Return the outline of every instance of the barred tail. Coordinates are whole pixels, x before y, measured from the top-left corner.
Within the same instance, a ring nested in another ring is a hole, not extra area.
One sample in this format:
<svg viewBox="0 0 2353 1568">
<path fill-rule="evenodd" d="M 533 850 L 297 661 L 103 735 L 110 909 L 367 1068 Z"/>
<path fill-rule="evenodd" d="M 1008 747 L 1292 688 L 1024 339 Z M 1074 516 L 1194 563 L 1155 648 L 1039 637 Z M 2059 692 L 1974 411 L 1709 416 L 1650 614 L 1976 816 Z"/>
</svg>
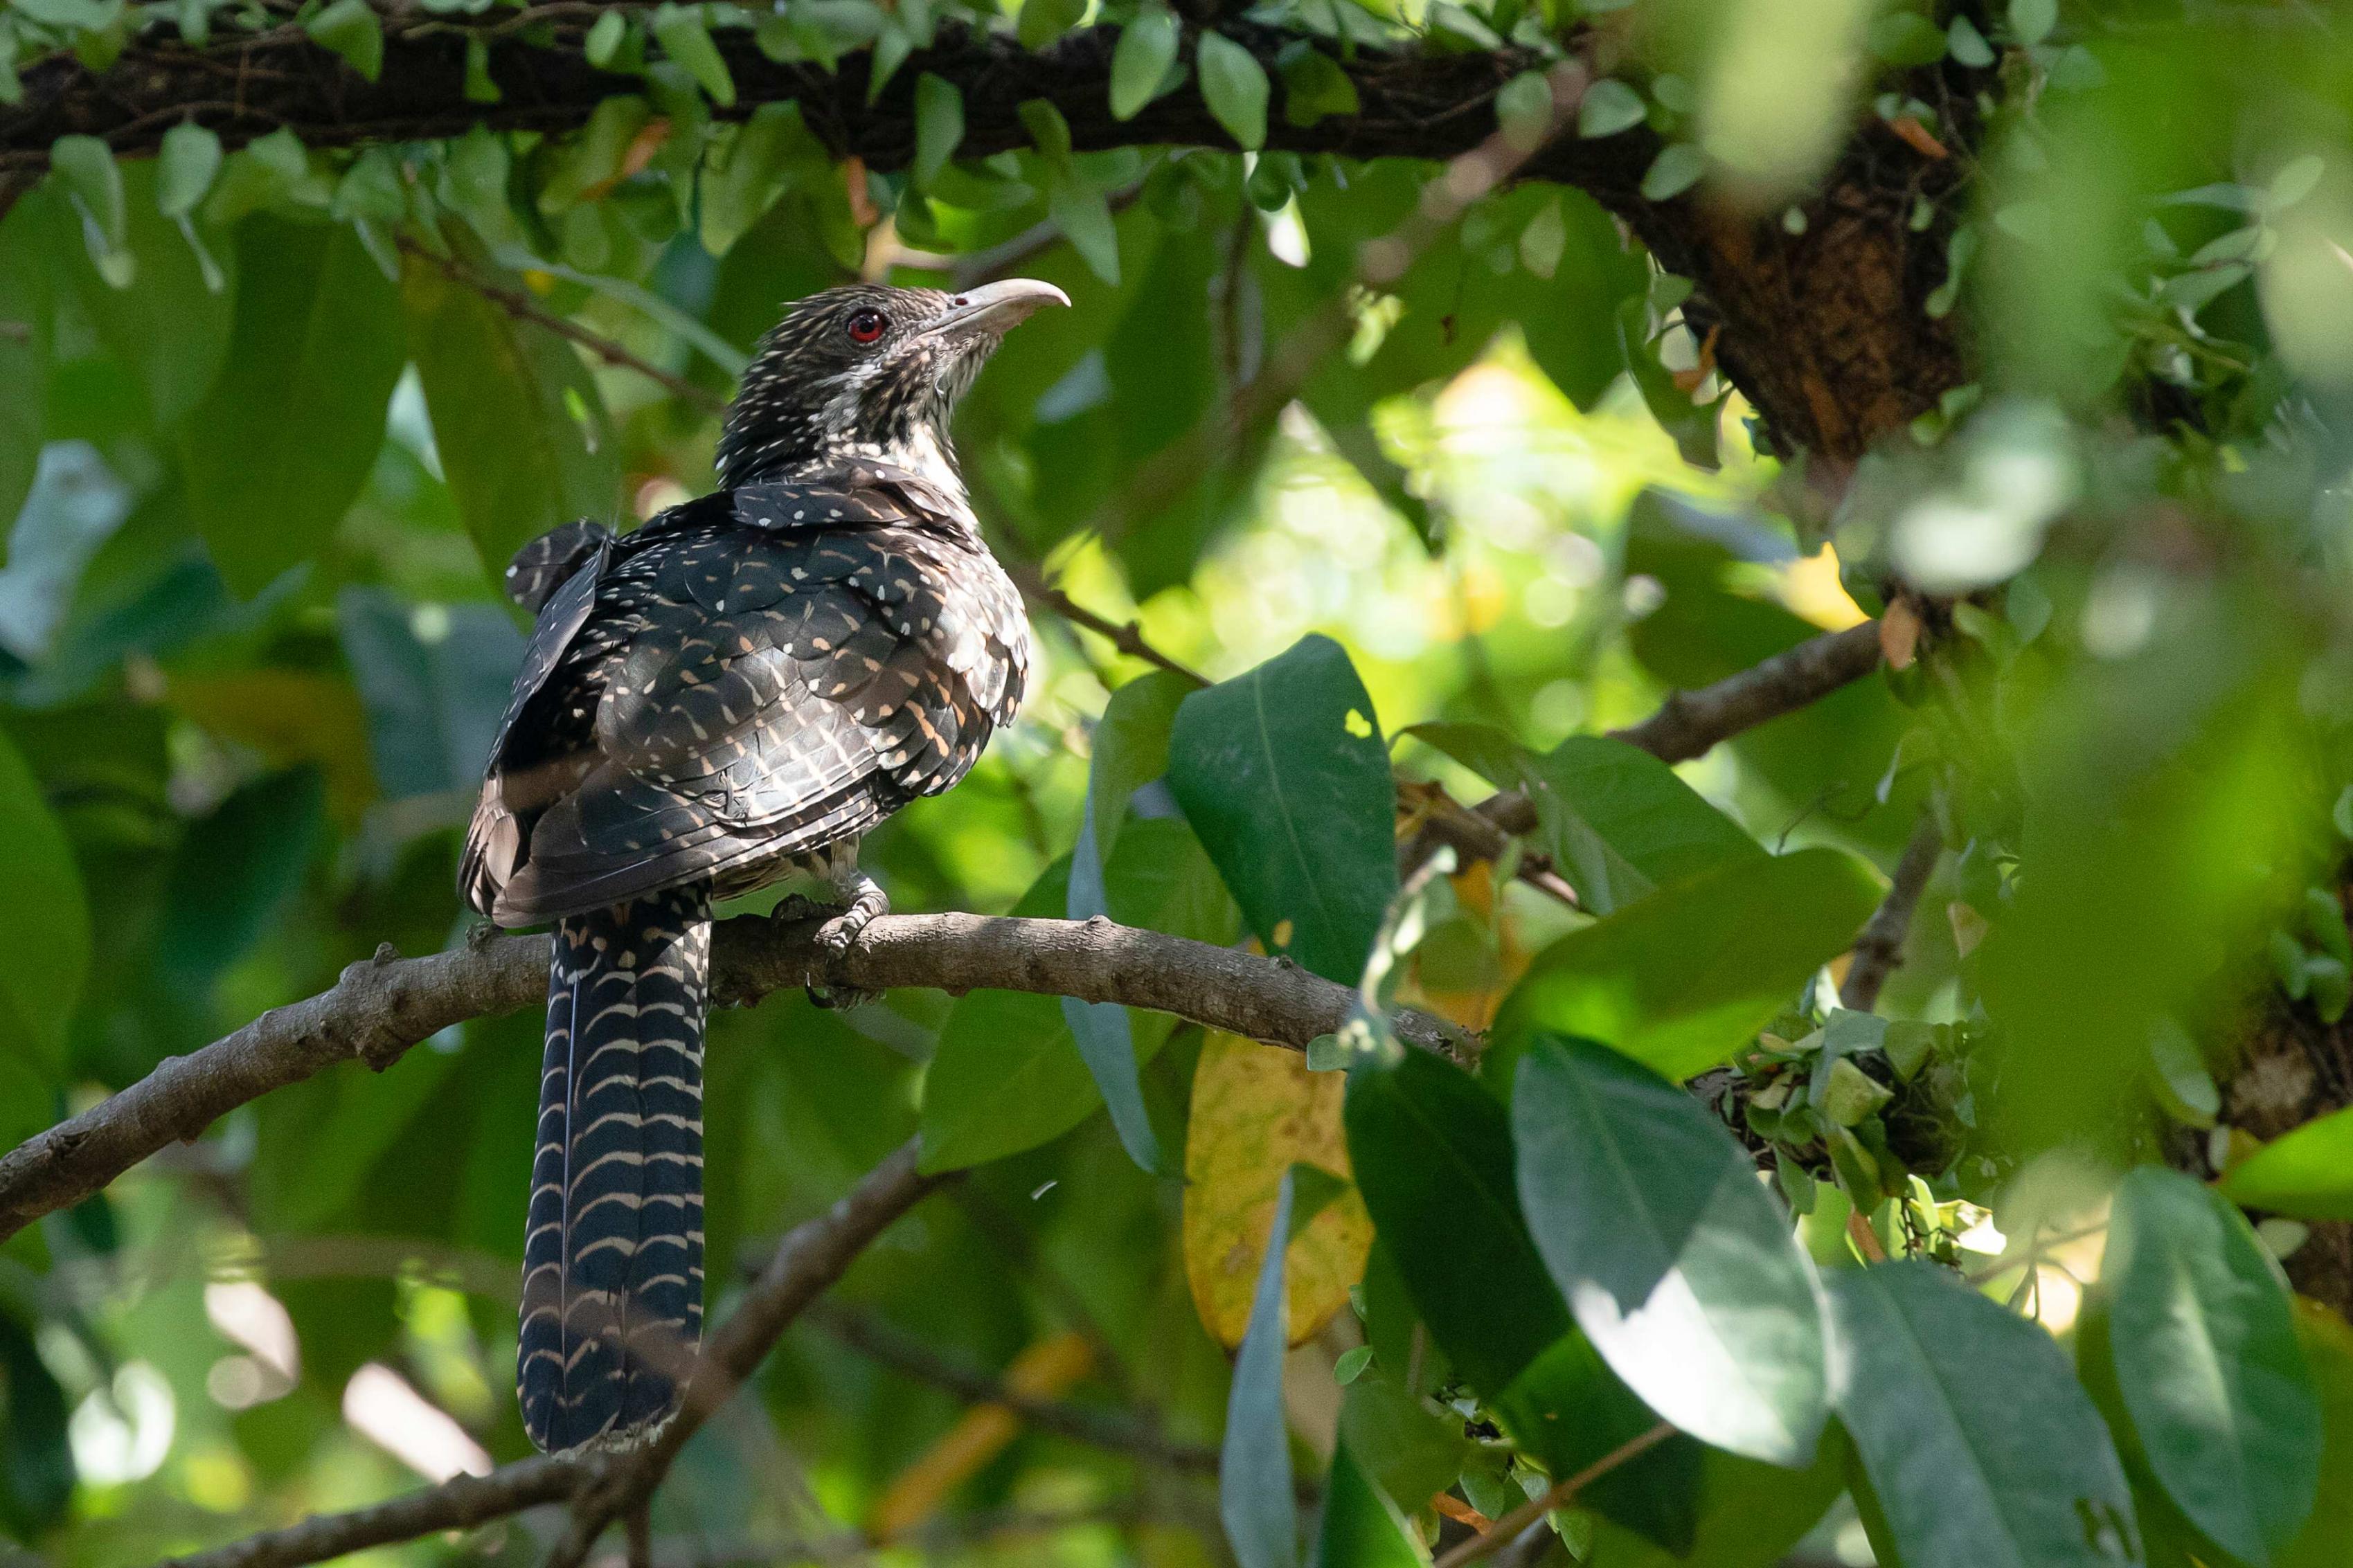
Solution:
<svg viewBox="0 0 2353 1568">
<path fill-rule="evenodd" d="M 527 1434 L 549 1453 L 632 1446 L 648 1438 L 676 1410 L 679 1387 L 700 1337 L 702 1299 L 702 1058 L 707 1005 L 711 922 L 706 888 L 671 889 L 559 922 L 551 967 L 540 1119 L 524 1252 L 517 1384 Z"/>
</svg>

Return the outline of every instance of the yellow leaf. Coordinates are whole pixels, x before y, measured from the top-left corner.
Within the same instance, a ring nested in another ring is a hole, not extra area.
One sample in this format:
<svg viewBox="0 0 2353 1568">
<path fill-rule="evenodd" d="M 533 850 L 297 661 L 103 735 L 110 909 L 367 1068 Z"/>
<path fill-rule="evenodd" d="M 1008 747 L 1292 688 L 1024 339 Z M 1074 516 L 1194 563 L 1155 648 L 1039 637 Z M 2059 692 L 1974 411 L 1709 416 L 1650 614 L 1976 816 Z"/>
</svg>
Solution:
<svg viewBox="0 0 2353 1568">
<path fill-rule="evenodd" d="M 877 1542 L 893 1540 L 929 1520 L 953 1492 L 994 1460 L 1018 1435 L 1022 1418 L 1006 1405 L 977 1405 L 895 1478 L 875 1504 L 868 1522 L 868 1532 Z M 1064 1332 L 1029 1345 L 1005 1373 L 1005 1385 L 1012 1394 L 1034 1399 L 1055 1399 L 1065 1393 L 1092 1369 L 1093 1352 L 1083 1336 Z"/>
<path fill-rule="evenodd" d="M 1186 1154 L 1183 1240 L 1187 1275 L 1198 1312 L 1211 1334 L 1229 1348 L 1240 1343 L 1282 1175 L 1293 1163 L 1306 1163 L 1345 1178 L 1350 1174 L 1341 1120 L 1344 1074 L 1309 1072 L 1303 1055 L 1218 1031 L 1208 1032 L 1196 1069 Z M 1314 1335 L 1345 1302 L 1348 1289 L 1361 1278 L 1372 1237 L 1371 1222 L 1353 1186 L 1335 1199 L 1297 1235 L 1286 1255 L 1289 1339 L 1295 1345 Z"/>
</svg>

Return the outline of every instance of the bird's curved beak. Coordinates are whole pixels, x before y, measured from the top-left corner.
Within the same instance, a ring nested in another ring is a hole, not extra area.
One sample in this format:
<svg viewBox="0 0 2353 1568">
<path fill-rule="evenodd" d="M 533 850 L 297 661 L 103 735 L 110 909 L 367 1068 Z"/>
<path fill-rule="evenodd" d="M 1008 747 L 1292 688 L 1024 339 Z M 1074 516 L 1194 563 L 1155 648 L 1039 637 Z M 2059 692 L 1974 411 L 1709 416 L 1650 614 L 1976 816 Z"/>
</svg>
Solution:
<svg viewBox="0 0 2353 1568">
<path fill-rule="evenodd" d="M 1067 307 L 1071 303 L 1063 290 L 1049 282 L 1014 278 L 955 293 L 946 312 L 931 324 L 930 333 L 953 336 L 1001 335 L 1048 304 Z"/>
</svg>

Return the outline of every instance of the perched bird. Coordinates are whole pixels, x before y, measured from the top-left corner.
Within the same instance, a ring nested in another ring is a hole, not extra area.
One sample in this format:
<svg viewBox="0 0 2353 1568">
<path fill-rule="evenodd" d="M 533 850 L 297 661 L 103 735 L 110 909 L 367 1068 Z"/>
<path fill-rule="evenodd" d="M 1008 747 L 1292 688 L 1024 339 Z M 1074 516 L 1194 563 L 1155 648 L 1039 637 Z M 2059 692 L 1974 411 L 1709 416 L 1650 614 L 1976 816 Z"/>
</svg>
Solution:
<svg viewBox="0 0 2353 1568">
<path fill-rule="evenodd" d="M 839 954 L 888 902 L 857 864 L 860 834 L 909 802 L 957 783 L 1021 700 L 1030 654 L 1018 592 L 981 540 L 949 439 L 950 415 L 1007 331 L 1043 305 L 1069 303 L 1051 284 L 1015 279 L 956 293 L 873 286 L 836 289 L 804 299 L 765 340 L 722 426 L 719 489 L 618 536 L 594 522 L 571 522 L 523 547 L 508 570 L 508 589 L 538 620 L 493 745 L 460 864 L 460 890 L 476 910 L 505 927 L 554 921 L 537 1148 L 527 1218 L 517 1384 L 528 1434 L 548 1452 L 629 1447 L 648 1440 L 677 1408 L 681 1376 L 699 1340 L 703 1290 L 701 1085 L 712 903 L 800 872 L 824 879 L 843 908 L 818 940 Z"/>
</svg>

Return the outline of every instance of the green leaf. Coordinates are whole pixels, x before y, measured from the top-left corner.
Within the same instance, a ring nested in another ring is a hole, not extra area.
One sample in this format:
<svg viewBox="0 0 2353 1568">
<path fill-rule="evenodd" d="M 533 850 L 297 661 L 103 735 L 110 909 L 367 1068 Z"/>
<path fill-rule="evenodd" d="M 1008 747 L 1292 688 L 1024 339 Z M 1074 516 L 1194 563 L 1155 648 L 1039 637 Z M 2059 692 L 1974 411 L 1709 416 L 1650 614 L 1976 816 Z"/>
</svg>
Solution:
<svg viewBox="0 0 2353 1568">
<path fill-rule="evenodd" d="M 1814 847 L 1785 856 L 1736 860 L 1665 887 L 1640 902 L 1560 939 L 1539 953 L 1503 1005 L 1493 1036 L 1510 1049 L 1535 1028 L 1603 1040 L 1666 1077 L 1681 1080 L 1721 1061 L 1792 1003 L 1814 970 L 1850 946 L 1884 889 L 1870 866 L 1840 851 Z"/>
<path fill-rule="evenodd" d="M 1298 1561 L 1298 1531 L 1282 1389 L 1284 1358 L 1288 1343 L 1283 1268 L 1293 1195 L 1293 1175 L 1286 1170 L 1280 1182 L 1267 1245 L 1260 1268 L 1248 1325 L 1231 1377 L 1219 1468 L 1219 1515 L 1240 1568 L 1293 1568 Z"/>
<path fill-rule="evenodd" d="M 1103 1100 L 1055 997 L 982 989 L 961 999 L 950 1014 L 925 1076 L 920 1130 L 925 1171 L 960 1169 L 1030 1149 L 1061 1135 L 1091 1114 Z M 1160 818 L 1129 823 L 1106 863 L 1105 888 L 1112 918 L 1119 922 L 1220 943 L 1230 940 L 1233 915 L 1199 847 L 1182 823 Z M 1049 868 L 1011 911 L 1025 917 L 1058 918 L 1067 910 L 1071 865 L 1064 859 Z M 1146 1062 L 1166 1044 L 1174 1024 L 1165 1015 L 1130 1011 L 1129 1026 L 1138 1060 Z"/>
<path fill-rule="evenodd" d="M 1016 33 L 1023 47 L 1033 51 L 1042 48 L 1076 25 L 1086 10 L 1086 0 L 1021 0 Z"/>
<path fill-rule="evenodd" d="M 1516 1075 L 1512 1110 L 1521 1200 L 1538 1249 L 1585 1332 L 1617 1373 L 1658 1414 L 1699 1438 L 1736 1454 L 1794 1468 L 1810 1465 L 1827 1415 L 1824 1342 L 1812 1266 L 1793 1240 L 1788 1214 L 1758 1181 L 1754 1162 L 1720 1122 L 1677 1086 L 1591 1042 L 1543 1039 L 1531 1049 Z"/>
<path fill-rule="evenodd" d="M 705 16 L 701 6 L 664 4 L 656 8 L 649 26 L 666 56 L 686 69 L 717 106 L 731 109 L 736 102 L 736 92 L 729 70 L 711 35 Z"/>
<path fill-rule="evenodd" d="M 1345 985 L 1358 982 L 1387 905 L 1398 888 L 1394 839 L 1395 787 L 1371 702 L 1343 648 L 1326 637 L 1312 636 L 1250 672 L 1185 698 L 1174 725 L 1168 768 L 1169 785 L 1266 949 Z"/>
<path fill-rule="evenodd" d="M 1113 118 L 1124 121 L 1132 118 L 1158 95 L 1176 58 L 1181 28 L 1175 13 L 1164 5 L 1145 5 L 1122 29 L 1113 51 L 1109 87 L 1109 103 Z"/>
<path fill-rule="evenodd" d="M 916 149 L 912 175 L 917 187 L 927 187 L 951 160 L 965 135 L 965 124 L 962 93 L 955 84 L 929 71 L 920 74 L 915 88 L 916 121 Z"/>
<path fill-rule="evenodd" d="M 1202 96 L 1212 115 L 1243 150 L 1256 150 L 1264 144 L 1270 87 L 1265 72 L 1249 48 L 1216 32 L 1202 33 L 1197 49 L 1196 67 Z"/>
<path fill-rule="evenodd" d="M 1092 1003 L 1066 995 L 1060 999 L 1064 1021 L 1110 1114 L 1122 1144 L 1139 1168 L 1149 1173 L 1159 1173 L 1165 1163 L 1143 1097 L 1134 1038 L 1126 1008 L 1113 1003 Z M 1066 913 L 1070 919 L 1082 921 L 1108 914 L 1109 906 L 1095 813 L 1095 800 L 1092 791 L 1083 809 L 1081 832 L 1071 856 Z M 1127 803 L 1122 797 L 1115 809 L 1124 816 Z"/>
<path fill-rule="evenodd" d="M 156 200 L 157 172 L 152 161 L 141 161 L 122 169 L 126 201 L 127 254 L 136 261 L 136 282 L 130 288 L 112 288 L 83 259 L 83 245 L 69 216 L 60 225 L 55 260 L 79 283 L 79 299 L 106 349 L 141 387 L 156 426 L 168 430 L 189 414 L 207 392 L 221 367 L 231 336 L 234 289 L 207 287 L 202 264 L 174 224 L 159 211 Z"/>
<path fill-rule="evenodd" d="M 446 479 L 489 580 L 495 584 L 516 548 L 565 521 L 614 516 L 619 492 L 618 456 L 592 378 L 569 343 L 533 323 L 519 320 L 421 258 L 407 256 L 401 288 L 410 353 L 419 375 Z M 520 279 L 488 268 L 506 289 L 522 289 Z"/>
<path fill-rule="evenodd" d="M 605 11 L 590 28 L 584 43 L 584 53 L 590 64 L 601 70 L 612 68 L 627 37 L 628 26 L 626 16 L 618 11 Z"/>
<path fill-rule="evenodd" d="M 714 256 L 723 256 L 768 213 L 796 181 L 810 187 L 821 181 L 838 181 L 830 157 L 808 130 L 797 103 L 761 104 L 726 143 L 724 162 L 706 171 L 702 181 L 700 237 L 704 248 Z"/>
<path fill-rule="evenodd" d="M 90 966 L 92 932 L 82 878 L 63 829 L 51 810 L 36 776 L 15 744 L 0 734 L 0 884 L 9 894 L 0 904 L 0 942 L 9 952 L 40 955 L 40 962 L 0 965 L 0 1057 L 15 1058 L 46 1085 L 54 1087 L 64 1079 L 66 1031 Z M 36 1128 L 49 1119 L 46 1102 L 23 1107 Z"/>
<path fill-rule="evenodd" d="M 2333 1311 L 2314 1302 L 2295 1302 L 2297 1329 L 2322 1400 L 2325 1431 L 2322 1476 L 2315 1511 L 2295 1541 L 2274 1556 L 2277 1568 L 2337 1568 L 2353 1558 L 2353 1329 Z"/>
<path fill-rule="evenodd" d="M 2263 1568 L 2302 1525 L 2313 1507 L 2323 1437 L 2319 1400 L 2295 1331 L 2288 1291 L 2268 1253 L 2230 1201 L 2179 1172 L 2147 1165 L 2129 1173 L 2116 1197 L 2102 1279 L 2109 1302 L 2110 1342 L 2116 1381 L 2140 1448 L 2169 1498 L 2205 1536 L 2239 1562 Z"/>
<path fill-rule="evenodd" d="M 2353 1220 L 2353 1107 L 2322 1116 L 2269 1142 L 2229 1169 L 2218 1184 L 2221 1194 L 2240 1205 L 2306 1220 Z"/>
<path fill-rule="evenodd" d="M 1697 1490 L 1701 1504 L 1689 1552 L 1674 1553 L 1609 1520 L 1599 1521 L 1588 1562 L 1597 1568 L 1772 1568 L 1792 1554 L 1846 1487 L 1847 1444 L 1841 1430 L 1834 1425 L 1828 1429 L 1814 1465 L 1799 1474 L 1713 1449 L 1705 1449 Z"/>
<path fill-rule="evenodd" d="M 1515 145 L 1530 148 L 1539 145 L 1550 126 L 1555 106 L 1550 82 L 1543 72 L 1529 69 L 1515 76 L 1497 91 L 1493 106 L 1500 127 Z"/>
<path fill-rule="evenodd" d="M 1428 724 L 1409 731 L 1479 773 L 1496 787 L 1525 790 L 1539 814 L 1540 843 L 1592 914 L 1608 915 L 1665 885 L 1728 862 L 1762 858 L 1763 850 L 1743 829 L 1684 783 L 1667 763 L 1626 742 L 1598 736 L 1573 736 L 1541 756 L 1520 748 L 1499 731 L 1461 724 Z"/>
<path fill-rule="evenodd" d="M 1351 1166 L 1380 1240 L 1430 1339 L 1522 1443 L 1560 1475 L 1570 1474 L 1649 1427 L 1655 1419 L 1577 1331 L 1522 1218 L 1514 1177 L 1511 1121 L 1501 1104 L 1464 1071 L 1426 1052 L 1406 1051 L 1394 1063 L 1362 1063 L 1350 1073 L 1345 1109 Z M 1595 1487 L 1592 1505 L 1673 1549 L 1687 1546 L 1692 1521 L 1685 1479 L 1698 1462 L 1698 1446 L 1677 1438 L 1654 1449 Z"/>
<path fill-rule="evenodd" d="M 185 121 L 166 132 L 161 142 L 157 161 L 157 206 L 164 216 L 177 218 L 189 216 L 209 190 L 221 167 L 224 154 L 217 133 L 193 121 Z"/>
<path fill-rule="evenodd" d="M 163 916 L 155 938 L 156 965 L 175 992 L 200 999 L 228 967 L 259 945 L 280 923 L 306 874 L 324 830 L 324 781 L 318 768 L 304 766 L 261 776 L 233 792 L 217 808 L 193 825 L 174 855 L 165 882 Z"/>
<path fill-rule="evenodd" d="M 2008 14 L 2010 34 L 2017 43 L 2030 47 L 2042 42 L 2054 28 L 2058 18 L 2058 0 L 2010 0 Z"/>
<path fill-rule="evenodd" d="M 1946 32 L 1918 12 L 1899 8 L 1884 13 L 1871 23 L 1867 37 L 1872 53 L 1883 63 L 1899 68 L 1924 66 L 1942 58 L 1947 47 Z"/>
<path fill-rule="evenodd" d="M 0 1527 L 21 1542 L 35 1543 L 64 1518 L 73 1499 L 77 1474 L 69 1433 L 69 1407 L 64 1392 L 41 1359 L 33 1336 L 9 1309 L 0 1307 Z"/>
<path fill-rule="evenodd" d="M 1349 1077 L 1345 1112 L 1351 1166 L 1383 1246 L 1397 1264 L 1417 1310 L 1437 1343 L 1476 1389 L 1496 1396 L 1550 1347 L 1575 1331 L 1567 1306 L 1546 1269 L 1522 1216 L 1513 1163 L 1511 1122 L 1502 1105 L 1464 1071 L 1428 1053 L 1408 1050 L 1394 1064 L 1360 1066 Z"/>
<path fill-rule="evenodd" d="M 1648 110 L 1639 90 L 1625 81 L 1606 78 L 1596 80 L 1588 87 L 1579 105 L 1577 127 L 1581 138 L 1609 137 L 1644 122 Z"/>
<path fill-rule="evenodd" d="M 349 227 L 292 225 L 258 215 L 237 230 L 241 281 L 227 363 L 183 434 L 182 455 L 187 506 L 224 580 L 243 597 L 257 594 L 290 567 L 320 552 L 361 490 L 383 443 L 386 405 L 406 358 L 396 293 Z"/>
<path fill-rule="evenodd" d="M 1834 1400 L 1905 1568 L 2102 1568 L 2141 1561 L 2129 1491 L 2106 1430 L 2056 1343 L 2042 1327 L 2016 1316 L 1932 1264 L 1906 1259 L 1828 1275 L 1831 1327 L 1844 1363 Z"/>
<path fill-rule="evenodd" d="M 1966 15 L 1955 15 L 1947 28 L 1947 50 L 1957 63 L 1971 68 L 1982 68 L 1991 66 L 1995 60 L 1994 51 L 1976 25 Z"/>
<path fill-rule="evenodd" d="M 46 430 L 54 292 L 45 253 L 47 226 L 53 223 L 49 196 L 39 191 L 26 194 L 0 221 L 0 321 L 16 330 L 0 330 L 0 384 L 16 390 L 0 400 L 0 559 L 5 559 L 7 531 L 19 513 L 34 484 Z"/>
<path fill-rule="evenodd" d="M 1643 199 L 1661 204 L 1681 195 L 1696 184 L 1706 169 L 1705 154 L 1695 143 L 1672 142 L 1662 149 L 1643 176 L 1640 188 Z"/>
<path fill-rule="evenodd" d="M 95 136 L 69 135 L 58 138 L 50 149 L 52 173 L 80 215 L 90 236 L 92 258 L 120 256 L 128 240 L 126 204 L 121 173 L 107 143 Z M 119 289 L 129 286 L 129 273 L 119 279 L 111 274 L 107 280 Z"/>
<path fill-rule="evenodd" d="M 1356 86 L 1337 60 L 1304 41 L 1286 47 L 1280 59 L 1283 88 L 1283 112 L 1286 122 L 1296 127 L 1310 127 L 1324 118 L 1356 114 L 1362 107 Z"/>
<path fill-rule="evenodd" d="M 1397 1506 L 1360 1468 L 1345 1437 L 1336 1445 L 1325 1489 L 1315 1561 L 1322 1568 L 1428 1568 L 1430 1559 Z"/>
<path fill-rule="evenodd" d="M 385 50 L 381 22 L 369 0 L 334 0 L 303 25 L 312 40 L 343 58 L 364 79 L 374 83 L 380 75 Z"/>
</svg>

